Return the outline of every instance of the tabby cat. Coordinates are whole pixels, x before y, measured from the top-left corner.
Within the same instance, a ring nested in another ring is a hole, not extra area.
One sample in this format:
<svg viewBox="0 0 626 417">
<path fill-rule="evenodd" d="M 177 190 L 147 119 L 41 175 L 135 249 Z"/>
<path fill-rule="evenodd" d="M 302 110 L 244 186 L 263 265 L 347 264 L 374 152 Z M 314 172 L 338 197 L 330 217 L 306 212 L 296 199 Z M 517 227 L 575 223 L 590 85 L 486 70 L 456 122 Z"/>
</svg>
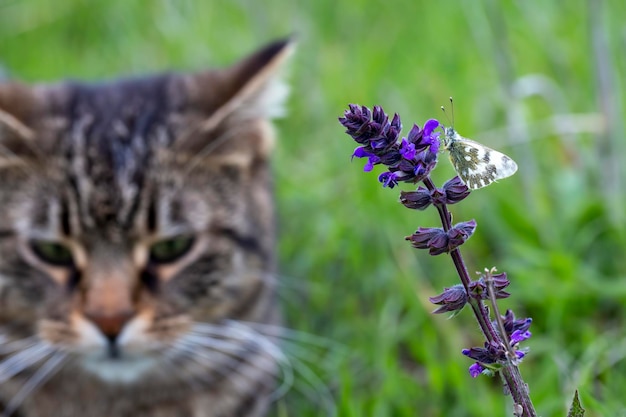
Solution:
<svg viewBox="0 0 626 417">
<path fill-rule="evenodd" d="M 272 332 L 280 320 L 274 289 L 274 226 L 271 181 L 268 160 L 274 139 L 269 119 L 277 114 L 286 95 L 278 71 L 293 47 L 289 41 L 277 41 L 231 67 L 194 74 L 168 74 L 93 85 L 73 82 L 30 86 L 13 82 L 0 84 L 0 408 L 3 417 L 253 417 L 266 415 L 282 357 Z"/>
</svg>

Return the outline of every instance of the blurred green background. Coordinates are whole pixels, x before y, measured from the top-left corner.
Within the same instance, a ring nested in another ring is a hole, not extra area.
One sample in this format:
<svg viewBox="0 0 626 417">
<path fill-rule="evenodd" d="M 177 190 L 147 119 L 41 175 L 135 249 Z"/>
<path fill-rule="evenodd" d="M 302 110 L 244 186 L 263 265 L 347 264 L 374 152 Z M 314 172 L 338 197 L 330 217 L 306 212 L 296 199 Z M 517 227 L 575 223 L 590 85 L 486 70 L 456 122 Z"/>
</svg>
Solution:
<svg viewBox="0 0 626 417">
<path fill-rule="evenodd" d="M 626 3 L 621 0 L 521 1 L 329 1 L 268 1 L 0 0 L 0 61 L 9 76 L 34 81 L 77 78 L 90 80 L 171 69 L 190 70 L 231 63 L 266 42 L 295 32 L 300 44 L 291 66 L 290 117 L 277 122 L 281 136 L 274 163 L 280 219 L 281 296 L 289 327 L 304 332 L 285 345 L 297 376 L 288 393 L 275 404 L 274 416 L 512 416 L 511 405 L 497 379 L 468 377 L 470 361 L 459 353 L 463 348 L 483 344 L 469 309 L 452 320 L 433 314 L 427 298 L 458 282 L 450 259 L 412 250 L 403 238 L 420 226 L 438 226 L 434 211 L 413 212 L 398 205 L 398 189 L 383 189 L 376 181 L 377 173 L 362 173 L 363 161 L 349 161 L 355 145 L 336 121 L 350 103 L 379 105 L 402 116 L 406 133 L 412 124 L 442 116 L 439 107 L 455 96 L 455 126 L 460 133 L 507 153 L 519 163 L 516 176 L 476 192 L 453 210 L 456 221 L 477 219 L 478 231 L 463 249 L 470 271 L 495 266 L 509 274 L 511 298 L 501 302 L 501 309 L 513 308 L 519 317 L 533 316 L 531 352 L 521 367 L 540 416 L 563 416 L 575 389 L 579 388 L 588 416 L 626 416 L 626 361 L 625 306 L 626 301 L 625 156 Z M 439 185 L 453 174 L 443 154 L 434 176 Z"/>
</svg>

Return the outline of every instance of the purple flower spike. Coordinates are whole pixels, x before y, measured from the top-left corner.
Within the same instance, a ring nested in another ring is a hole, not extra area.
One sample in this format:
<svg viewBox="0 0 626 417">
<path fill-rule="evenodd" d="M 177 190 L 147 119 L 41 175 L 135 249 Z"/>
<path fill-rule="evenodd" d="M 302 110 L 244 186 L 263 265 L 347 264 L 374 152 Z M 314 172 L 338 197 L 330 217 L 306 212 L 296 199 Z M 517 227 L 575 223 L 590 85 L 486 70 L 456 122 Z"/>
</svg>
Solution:
<svg viewBox="0 0 626 417">
<path fill-rule="evenodd" d="M 390 122 L 389 117 L 380 106 L 374 106 L 373 111 L 364 106 L 350 104 L 349 108 L 339 120 L 351 137 L 362 146 L 353 152 L 353 157 L 367 157 L 368 161 L 364 167 L 364 171 L 371 171 L 375 165 L 380 164 L 386 165 L 391 173 L 380 174 L 379 180 L 385 187 L 394 188 L 400 181 L 416 183 L 425 179 L 436 165 L 437 161 L 437 151 L 439 146 L 438 133 L 433 131 L 440 123 L 433 119 L 427 122 L 428 129 L 427 134 L 415 124 L 407 137 L 398 142 L 402 126 L 399 114 L 395 114 Z"/>
</svg>

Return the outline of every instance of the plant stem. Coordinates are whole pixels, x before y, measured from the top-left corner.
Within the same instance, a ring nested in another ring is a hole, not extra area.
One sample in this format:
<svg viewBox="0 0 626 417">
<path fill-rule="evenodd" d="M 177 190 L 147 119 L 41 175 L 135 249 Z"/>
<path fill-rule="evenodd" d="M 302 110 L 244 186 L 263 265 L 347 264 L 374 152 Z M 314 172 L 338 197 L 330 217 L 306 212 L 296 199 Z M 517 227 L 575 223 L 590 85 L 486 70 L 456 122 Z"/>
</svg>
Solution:
<svg viewBox="0 0 626 417">
<path fill-rule="evenodd" d="M 529 395 L 528 388 L 522 378 L 518 367 L 509 360 L 502 367 L 500 372 L 515 403 L 520 405 L 523 411 L 521 415 L 524 417 L 538 417 Z M 487 307 L 482 301 L 469 296 L 469 303 L 484 335 L 489 342 L 495 342 L 502 346 L 506 343 L 495 329 L 489 317 L 489 311 Z M 458 248 L 451 251 L 450 254 L 458 274 L 467 294 L 469 294 L 469 285 L 472 281 L 470 277 L 462 256 Z M 452 217 L 445 204 L 435 204 L 438 211 L 443 228 L 447 233 L 452 227 L 451 221 Z M 422 181 L 429 191 L 433 191 L 436 187 L 429 176 Z"/>
<path fill-rule="evenodd" d="M 488 308 L 481 301 L 470 298 L 470 304 L 478 321 L 482 331 L 488 341 L 494 341 L 502 343 L 489 318 Z M 472 282 L 459 249 L 458 248 L 451 251 L 450 254 L 458 274 L 467 294 L 469 294 L 469 284 Z M 444 229 L 447 233 L 451 228 L 451 215 L 445 204 L 435 204 L 437 209 Z M 437 189 L 429 176 L 423 180 L 426 187 L 431 191 Z"/>
</svg>

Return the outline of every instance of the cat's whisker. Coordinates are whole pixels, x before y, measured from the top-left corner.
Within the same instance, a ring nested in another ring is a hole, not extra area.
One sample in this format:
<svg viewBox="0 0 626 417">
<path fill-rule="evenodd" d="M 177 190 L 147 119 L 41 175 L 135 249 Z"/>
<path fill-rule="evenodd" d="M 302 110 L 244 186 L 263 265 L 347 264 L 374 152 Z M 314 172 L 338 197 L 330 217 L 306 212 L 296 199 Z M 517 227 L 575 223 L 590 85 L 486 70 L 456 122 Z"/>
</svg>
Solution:
<svg viewBox="0 0 626 417">
<path fill-rule="evenodd" d="M 252 337 L 256 336 L 257 341 L 261 341 L 264 349 L 274 360 L 279 365 L 283 375 L 283 380 L 280 386 L 271 393 L 271 400 L 274 401 L 282 397 L 294 386 L 295 378 L 295 374 L 293 365 L 291 361 L 283 352 L 279 346 L 267 337 L 249 328 L 248 327 L 247 332 L 252 333 Z"/>
<path fill-rule="evenodd" d="M 184 383 L 193 391 L 199 391 L 214 381 L 206 374 L 198 371 L 198 365 L 196 361 L 191 361 L 190 355 L 194 353 L 173 344 L 169 343 L 167 352 L 163 357 L 163 362 L 167 367 L 170 372 L 163 370 L 167 377 L 174 377 Z M 205 367 L 201 369 L 207 369 Z"/>
<path fill-rule="evenodd" d="M 336 368 L 330 363 L 335 363 L 348 355 L 349 351 L 348 347 L 336 341 L 309 333 L 295 330 L 282 326 L 252 322 L 238 321 L 238 323 L 243 324 L 252 328 L 257 332 L 279 340 L 281 351 L 288 357 L 294 357 L 299 359 L 300 361 L 315 364 L 323 363 L 327 364 L 326 368 L 331 369 Z"/>
<path fill-rule="evenodd" d="M 185 353 L 188 358 L 192 359 L 207 368 L 216 371 L 226 378 L 227 374 L 222 371 L 221 366 L 224 365 L 225 367 L 235 369 L 237 362 L 233 357 L 216 349 L 213 344 L 209 347 L 212 349 L 206 349 L 206 345 L 199 344 L 194 341 L 189 340 L 185 337 L 180 339 L 172 344 L 181 352 Z M 219 368 L 214 365 L 219 364 Z M 201 362 L 200 359 L 204 359 Z"/>
<path fill-rule="evenodd" d="M 0 363 L 0 383 L 6 382 L 8 380 L 30 366 L 33 365 L 51 354 L 55 350 L 47 344 L 38 343 L 12 355 Z"/>
<path fill-rule="evenodd" d="M 232 326 L 225 327 L 209 325 L 203 329 L 205 334 L 190 331 L 188 337 L 194 340 L 201 342 L 209 343 L 208 347 L 217 348 L 221 347 L 241 349 L 243 343 L 234 344 L 225 342 L 221 339 L 217 339 L 211 336 L 217 336 L 223 338 L 235 339 L 240 342 L 250 343 L 259 346 L 277 362 L 282 363 L 289 363 L 289 361 L 275 344 L 271 342 L 264 336 L 255 332 L 246 332 L 239 328 Z"/>
<path fill-rule="evenodd" d="M 4 411 L 1 415 L 1 417 L 8 417 L 12 415 L 29 395 L 30 395 L 45 383 L 52 376 L 61 369 L 63 363 L 68 357 L 68 352 L 56 351 L 52 356 L 48 358 L 38 370 L 34 373 L 11 399 L 6 406 Z"/>
<path fill-rule="evenodd" d="M 228 320 L 228 326 L 221 326 L 205 323 L 195 323 L 193 329 L 189 334 L 201 336 L 204 335 L 224 337 L 233 338 L 237 336 L 242 343 L 246 341 L 261 345 L 265 352 L 269 354 L 276 362 L 284 364 L 289 364 L 289 360 L 279 347 L 265 335 L 258 332 L 251 328 L 239 324 L 239 322 Z"/>
<path fill-rule="evenodd" d="M 335 402 L 334 397 L 328 387 L 320 377 L 307 365 L 303 362 L 297 359 L 292 359 L 292 363 L 304 380 L 314 392 L 312 396 L 311 391 L 294 385 L 294 389 L 300 392 L 312 402 L 317 404 L 322 403 L 321 407 L 326 409 L 326 415 L 333 417 L 337 415 L 337 406 Z"/>
<path fill-rule="evenodd" d="M 275 343 L 271 342 L 268 338 L 254 331 L 243 332 L 237 328 L 237 332 L 233 332 L 231 326 L 226 327 L 213 325 L 206 323 L 198 323 L 199 328 L 205 330 L 197 332 L 191 331 L 188 337 L 197 342 L 205 343 L 210 342 L 210 348 L 214 349 L 219 345 L 226 348 L 230 347 L 236 349 L 227 352 L 231 354 L 241 355 L 242 342 L 252 343 L 256 346 L 259 346 L 263 352 L 269 355 L 272 360 L 265 360 L 267 368 L 261 366 L 261 360 L 266 358 L 263 356 L 255 356 L 253 361 L 248 363 L 253 367 L 259 369 L 272 375 L 278 378 L 278 371 L 275 365 L 278 365 L 282 379 L 281 385 L 275 389 L 271 396 L 273 400 L 277 399 L 285 395 L 293 385 L 295 377 L 292 365 L 288 358 Z M 217 336 L 223 338 L 229 338 L 233 339 L 236 335 L 241 343 L 235 344 L 225 344 L 222 339 L 216 339 L 211 336 Z M 220 342 L 216 344 L 216 340 Z"/>
<path fill-rule="evenodd" d="M 257 337 L 266 338 L 264 334 L 274 338 L 278 338 L 281 344 L 286 344 L 292 347 L 297 347 L 297 354 L 293 351 L 286 352 L 290 357 L 290 364 L 313 390 L 316 397 L 320 398 L 331 415 L 336 415 L 336 405 L 332 394 L 330 390 L 324 382 L 306 363 L 316 364 L 319 363 L 319 356 L 314 353 L 309 349 L 304 348 L 299 345 L 303 342 L 319 348 L 336 350 L 341 347 L 344 356 L 348 351 L 347 347 L 343 346 L 336 342 L 329 339 L 307 333 L 286 328 L 282 326 L 252 322 L 248 322 L 230 320 L 226 321 L 233 326 L 243 327 L 255 333 Z M 299 391 L 313 402 L 319 401 L 307 390 L 294 385 L 294 388 Z"/>
<path fill-rule="evenodd" d="M 239 362 L 234 359 L 233 356 L 216 350 L 199 347 L 193 343 L 184 344 L 179 341 L 178 345 L 179 353 L 183 353 L 186 358 L 207 370 L 220 374 L 224 378 L 230 379 L 233 384 L 240 390 L 245 390 L 245 387 L 241 386 L 238 380 L 232 378 L 235 374 L 244 377 L 246 376 L 240 372 L 237 366 Z M 210 375 L 200 374 L 196 372 L 192 372 L 192 377 L 208 383 L 213 383 L 214 379 Z M 230 373 L 222 367 L 230 369 Z M 241 358 L 242 362 L 246 358 Z"/>
<path fill-rule="evenodd" d="M 38 337 L 32 336 L 22 339 L 16 340 L 10 340 L 6 335 L 2 335 L 2 340 L 0 340 L 0 354 L 6 354 L 27 348 L 37 343 Z"/>
<path fill-rule="evenodd" d="M 240 340 L 240 343 L 229 342 L 222 339 L 218 339 L 208 336 L 190 333 L 185 338 L 188 344 L 194 347 L 199 346 L 203 347 L 208 353 L 220 353 L 230 359 L 230 363 L 226 365 L 235 371 L 240 361 L 246 361 L 248 357 L 244 354 L 250 351 L 243 342 L 252 343 L 256 346 L 261 348 L 263 352 L 269 354 L 272 360 L 262 355 L 255 356 L 253 361 L 250 365 L 264 372 L 277 376 L 275 365 L 278 364 L 285 373 L 283 368 L 289 369 L 290 365 L 286 357 L 281 357 L 276 354 L 276 346 L 272 347 L 268 350 L 264 343 L 258 343 L 258 339 L 254 341 L 250 339 Z M 212 359 L 209 354 L 208 360 Z M 238 358 L 238 360 L 233 359 Z"/>
<path fill-rule="evenodd" d="M 266 350 L 276 361 L 289 363 L 289 359 L 284 355 L 280 348 L 265 335 L 260 333 L 238 321 L 229 321 L 229 331 L 236 330 L 236 334 L 247 337 L 258 342 L 262 342 L 263 346 Z"/>
<path fill-rule="evenodd" d="M 293 329 L 287 327 L 271 324 L 234 320 L 227 320 L 227 324 L 231 322 L 247 326 L 262 334 L 278 338 L 282 340 L 291 340 L 297 342 L 301 342 L 322 348 L 332 349 L 344 351 L 349 351 L 348 347 L 332 339 L 320 336 L 315 334 Z"/>
<path fill-rule="evenodd" d="M 199 371 L 214 370 L 208 367 L 206 363 L 199 363 L 195 356 L 195 350 L 191 349 L 179 343 L 171 343 L 168 352 L 164 357 L 169 364 L 177 377 L 185 382 L 195 389 L 206 384 L 210 384 L 213 380 L 210 375 Z M 202 368 L 198 368 L 198 365 L 202 365 Z"/>
<path fill-rule="evenodd" d="M 178 349 L 170 344 L 168 347 L 168 351 L 161 358 L 164 365 L 168 368 L 169 372 L 163 369 L 162 371 L 165 375 L 167 377 L 173 376 L 190 387 L 193 391 L 199 389 L 202 385 L 197 383 L 197 378 L 189 378 L 182 374 L 180 367 L 176 360 L 176 358 L 180 356 L 184 356 L 183 352 L 178 352 Z"/>
<path fill-rule="evenodd" d="M 261 282 L 265 285 L 272 289 L 276 289 L 282 285 L 277 279 L 275 274 L 260 271 L 258 276 Z"/>
</svg>

